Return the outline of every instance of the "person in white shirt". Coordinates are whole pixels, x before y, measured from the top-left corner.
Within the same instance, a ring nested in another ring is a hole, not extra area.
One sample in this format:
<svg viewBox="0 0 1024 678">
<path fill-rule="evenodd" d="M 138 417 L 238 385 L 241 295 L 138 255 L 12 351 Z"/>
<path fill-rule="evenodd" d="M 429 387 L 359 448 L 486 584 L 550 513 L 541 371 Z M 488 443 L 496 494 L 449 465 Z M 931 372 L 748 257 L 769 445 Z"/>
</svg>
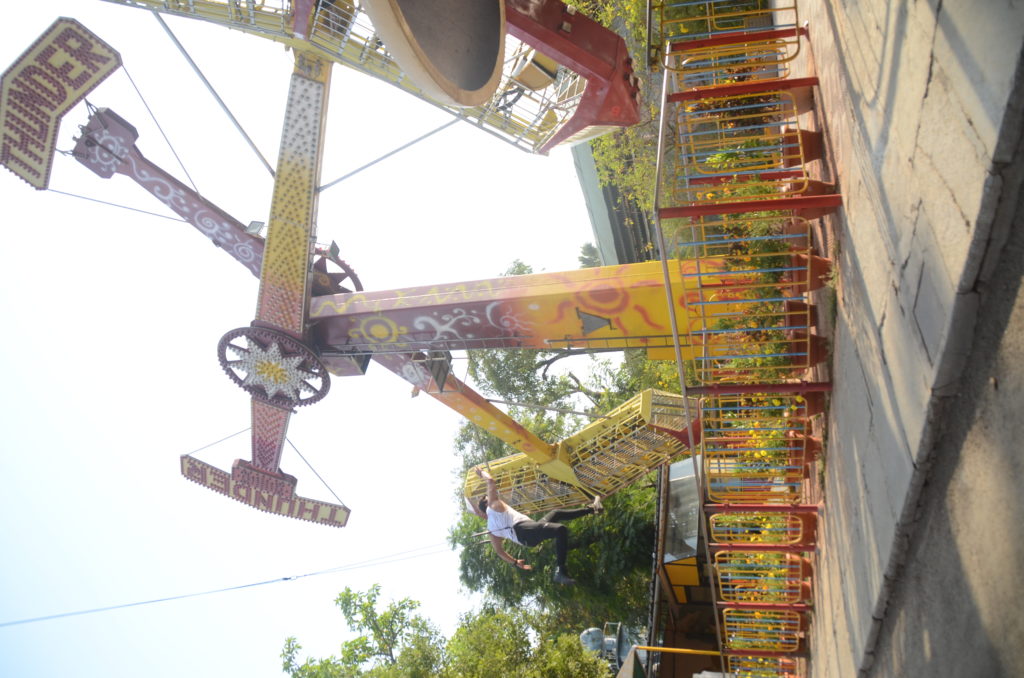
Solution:
<svg viewBox="0 0 1024 678">
<path fill-rule="evenodd" d="M 550 539 L 555 539 L 557 567 L 554 576 L 555 582 L 566 585 L 576 584 L 569 574 L 567 566 L 568 544 L 568 529 L 563 523 L 581 516 L 601 513 L 603 509 L 600 497 L 595 495 L 593 503 L 587 507 L 576 509 L 557 509 L 550 512 L 538 521 L 534 521 L 506 504 L 500 497 L 495 480 L 487 471 L 477 468 L 475 473 L 487 483 L 487 495 L 471 506 L 476 514 L 486 520 L 491 545 L 500 558 L 522 570 L 532 570 L 532 566 L 506 553 L 501 540 L 508 539 L 519 544 L 532 547 Z"/>
</svg>

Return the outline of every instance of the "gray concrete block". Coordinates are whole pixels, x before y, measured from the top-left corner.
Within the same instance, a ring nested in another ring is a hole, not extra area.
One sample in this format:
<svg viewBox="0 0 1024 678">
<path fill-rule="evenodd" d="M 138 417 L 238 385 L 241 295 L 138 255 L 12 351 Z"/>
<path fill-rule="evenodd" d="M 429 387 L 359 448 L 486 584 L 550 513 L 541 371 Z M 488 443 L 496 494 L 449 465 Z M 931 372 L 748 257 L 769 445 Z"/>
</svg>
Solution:
<svg viewBox="0 0 1024 678">
<path fill-rule="evenodd" d="M 936 57 L 927 96 L 922 104 L 920 128 L 917 139 L 918 148 L 914 157 L 916 171 L 926 173 L 930 171 L 926 164 L 920 161 L 920 156 L 925 155 L 932 166 L 940 181 L 929 181 L 929 177 L 922 176 L 918 188 L 922 195 L 930 195 L 933 190 L 950 193 L 964 221 L 972 224 L 981 204 L 982 184 L 990 167 L 990 148 L 981 138 L 973 120 L 963 107 L 964 101 L 959 92 L 952 88 L 945 66 Z"/>
<path fill-rule="evenodd" d="M 926 422 L 927 407 L 934 377 L 934 369 L 927 361 L 924 345 L 909 313 L 909 306 L 913 298 L 892 288 L 887 304 L 885 317 L 879 329 L 880 345 L 886 373 L 882 378 L 888 382 L 887 392 L 891 394 L 893 415 L 911 452 L 915 456 Z"/>
<path fill-rule="evenodd" d="M 987 2 L 981 5 L 975 0 L 944 0 L 938 18 L 934 49 L 935 58 L 947 75 L 950 89 L 955 92 L 960 103 L 958 107 L 963 110 L 984 146 L 986 157 L 992 157 L 1004 113 L 1024 35 L 1024 3 L 1020 0 L 1004 0 L 1000 2 Z"/>
</svg>

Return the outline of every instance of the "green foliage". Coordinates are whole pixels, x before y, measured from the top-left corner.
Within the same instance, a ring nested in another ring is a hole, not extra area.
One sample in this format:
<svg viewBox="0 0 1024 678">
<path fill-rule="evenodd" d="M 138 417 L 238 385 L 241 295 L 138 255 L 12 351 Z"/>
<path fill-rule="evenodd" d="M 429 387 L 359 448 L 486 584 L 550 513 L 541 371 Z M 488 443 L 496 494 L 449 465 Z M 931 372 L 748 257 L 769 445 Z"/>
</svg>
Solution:
<svg viewBox="0 0 1024 678">
<path fill-rule="evenodd" d="M 639 628 L 646 621 L 647 589 L 649 581 L 654 533 L 652 508 L 654 500 L 653 484 L 639 483 L 620 491 L 605 501 L 606 510 L 602 515 L 577 518 L 570 523 L 570 549 L 568 565 L 579 585 L 567 588 L 554 583 L 555 549 L 552 540 L 530 549 L 505 541 L 506 550 L 515 557 L 524 559 L 535 568 L 531 571 L 518 570 L 500 559 L 480 532 L 484 528 L 483 521 L 466 511 L 449 533 L 449 543 L 455 548 L 460 547 L 460 580 L 467 589 L 486 593 L 490 599 L 510 609 L 530 605 L 541 606 L 568 627 L 600 624 L 611 618 Z"/>
<path fill-rule="evenodd" d="M 422 630 L 419 625 L 422 619 L 412 614 L 419 604 L 407 598 L 390 604 L 382 611 L 376 610 L 380 591 L 379 585 L 375 585 L 365 593 L 354 591 L 347 587 L 334 602 L 341 610 L 350 628 L 364 634 L 342 644 L 342 659 L 345 664 L 360 665 L 370 662 L 395 665 L 398 655 L 409 635 Z"/>
<path fill-rule="evenodd" d="M 535 653 L 529 676 L 533 678 L 560 678 L 573 677 L 610 678 L 612 674 L 607 664 L 599 659 L 595 654 L 584 649 L 577 636 L 564 634 L 554 638 L 551 642 L 542 643 Z"/>
<path fill-rule="evenodd" d="M 564 633 L 565 628 L 548 617 L 516 608 L 504 610 L 486 606 L 479 611 L 465 616 L 448 645 L 449 675 L 463 678 L 610 678 L 611 673 L 607 664 L 583 648 L 576 633 Z M 532 636 L 538 639 L 532 645 L 529 639 Z"/>
<path fill-rule="evenodd" d="M 293 678 L 350 678 L 357 675 L 350 670 L 346 670 L 336 658 L 332 657 L 316 660 L 309 658 L 302 664 L 298 663 L 297 656 L 302 647 L 295 637 L 289 637 L 286 641 L 280 656 L 282 660 L 282 670 Z"/>
<path fill-rule="evenodd" d="M 485 593 L 488 599 L 509 609 L 543 608 L 550 619 L 558 620 L 564 628 L 596 625 L 612 619 L 637 628 L 645 624 L 653 538 L 653 484 L 640 482 L 606 499 L 604 515 L 578 518 L 570 524 L 571 544 L 569 568 L 579 585 L 565 588 L 552 582 L 556 551 L 551 541 L 530 550 L 507 541 L 504 546 L 513 557 L 522 558 L 535 567 L 531 572 L 513 568 L 499 558 L 481 532 L 485 528 L 480 518 L 465 511 L 449 533 L 449 544 L 460 549 L 460 580 L 469 590 Z M 511 350 L 482 350 L 469 352 L 469 372 L 478 390 L 486 396 L 530 405 L 508 407 L 509 414 L 526 428 L 548 441 L 560 441 L 578 430 L 585 423 L 578 418 L 544 408 L 572 408 L 574 395 L 583 393 L 590 399 L 595 415 L 612 410 L 643 389 L 650 388 L 679 392 L 677 371 L 672 361 L 650 361 L 643 350 L 625 350 L 622 362 L 594 359 L 585 382 L 564 375 L 550 376 L 537 368 L 551 352 Z M 461 427 L 454 442 L 461 460 L 461 474 L 473 466 L 514 453 L 514 449 L 469 422 Z M 532 269 L 517 260 L 508 270 L 509 274 L 529 273 Z M 692 373 L 687 380 L 695 384 Z"/>
<path fill-rule="evenodd" d="M 603 361 L 594 372 L 593 377 L 601 386 L 605 399 L 601 404 L 600 411 L 607 411 L 621 404 L 641 390 L 650 388 L 677 393 L 681 391 L 676 366 L 673 361 L 647 359 L 645 349 L 626 349 L 620 364 L 614 365 Z M 697 384 L 691 364 L 686 363 L 684 371 L 687 386 L 693 386 Z"/>
<path fill-rule="evenodd" d="M 658 109 L 656 103 L 657 92 L 651 88 L 653 78 L 641 76 L 641 94 L 643 102 L 653 102 L 641 107 L 641 122 L 637 125 L 616 130 L 591 141 L 599 182 L 604 186 L 613 185 L 619 189 L 623 199 L 636 201 L 641 210 L 650 213 L 653 209 L 653 193 L 657 140 Z M 569 3 L 578 7 L 583 13 L 615 31 L 624 37 L 638 73 L 643 75 L 643 66 L 647 61 L 647 0 L 575 0 Z"/>
<path fill-rule="evenodd" d="M 479 612 L 465 617 L 448 644 L 449 668 L 453 674 L 462 678 L 503 678 L 525 675 L 517 670 L 525 665 L 530 656 L 529 638 L 525 632 L 524 615 L 516 610 L 508 612 L 492 608 L 485 608 Z"/>
<path fill-rule="evenodd" d="M 308 659 L 301 666 L 296 659 L 301 647 L 294 637 L 287 639 L 281 654 L 283 671 L 293 678 L 565 678 L 611 678 L 609 667 L 598 656 L 584 649 L 575 632 L 565 633 L 565 628 L 576 629 L 578 622 L 565 627 L 553 618 L 517 608 L 505 611 L 489 606 L 463 616 L 453 636 L 446 640 L 426 619 L 408 613 L 418 608 L 419 602 L 404 599 L 378 612 L 376 603 L 380 590 L 376 585 L 365 593 L 346 590 L 337 598 L 351 630 L 369 632 L 364 638 L 367 642 L 351 641 L 342 644 L 342 658 Z M 367 668 L 355 662 L 361 656 L 369 660 L 371 654 L 378 660 Z M 346 648 L 353 652 L 345 658 Z"/>
<path fill-rule="evenodd" d="M 346 587 L 334 601 L 344 616 L 349 629 L 362 635 L 342 643 L 340 656 L 316 660 L 308 659 L 300 666 L 297 656 L 301 646 L 294 637 L 287 639 L 281 654 L 283 671 L 293 678 L 427 678 L 438 675 L 444 664 L 444 640 L 439 631 L 425 618 L 414 613 L 420 603 L 407 598 L 389 604 L 378 611 L 379 585 L 375 585 L 365 592 L 358 592 Z"/>
<path fill-rule="evenodd" d="M 653 213 L 657 154 L 657 125 L 656 110 L 652 107 L 647 111 L 650 117 L 647 121 L 628 128 L 621 128 L 591 141 L 590 143 L 596 166 L 599 183 L 604 186 L 613 185 L 619 189 L 622 199 L 635 201 L 641 210 L 648 213 Z"/>
<path fill-rule="evenodd" d="M 603 266 L 598 249 L 594 244 L 588 242 L 582 245 L 578 259 L 581 268 L 589 268 Z"/>
</svg>

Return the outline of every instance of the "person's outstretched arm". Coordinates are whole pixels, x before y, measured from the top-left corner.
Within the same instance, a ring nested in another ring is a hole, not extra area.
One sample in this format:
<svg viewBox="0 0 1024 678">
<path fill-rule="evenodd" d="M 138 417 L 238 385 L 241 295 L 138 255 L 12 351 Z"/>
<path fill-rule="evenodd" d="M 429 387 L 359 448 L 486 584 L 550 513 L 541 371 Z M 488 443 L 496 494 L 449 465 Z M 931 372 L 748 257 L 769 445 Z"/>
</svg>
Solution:
<svg viewBox="0 0 1024 678">
<path fill-rule="evenodd" d="M 487 492 L 488 506 L 499 512 L 504 512 L 507 508 L 505 504 L 501 499 L 498 490 L 496 482 L 489 472 L 480 468 L 475 469 L 478 476 L 485 480 L 487 487 Z"/>
<path fill-rule="evenodd" d="M 515 558 L 506 552 L 504 548 L 503 549 L 502 539 L 494 535 L 490 535 L 491 544 L 495 551 L 502 559 L 520 569 L 529 571 L 532 570 L 532 565 L 526 564 L 524 560 Z"/>
</svg>

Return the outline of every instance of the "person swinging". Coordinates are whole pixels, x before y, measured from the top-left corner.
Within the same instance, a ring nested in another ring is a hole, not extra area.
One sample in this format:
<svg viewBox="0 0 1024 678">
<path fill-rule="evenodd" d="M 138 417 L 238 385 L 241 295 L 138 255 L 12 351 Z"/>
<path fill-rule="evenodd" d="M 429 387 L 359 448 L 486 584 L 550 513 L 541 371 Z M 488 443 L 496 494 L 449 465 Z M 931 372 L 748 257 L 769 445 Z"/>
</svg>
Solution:
<svg viewBox="0 0 1024 678">
<path fill-rule="evenodd" d="M 489 537 L 492 546 L 500 558 L 522 570 L 533 570 L 523 559 L 516 559 L 505 551 L 502 542 L 505 538 L 524 546 L 533 547 L 547 540 L 555 539 L 556 557 L 556 570 L 554 574 L 554 581 L 565 586 L 577 583 L 569 574 L 567 565 L 568 545 L 568 529 L 563 523 L 581 516 L 602 513 L 603 509 L 600 496 L 596 496 L 590 505 L 577 509 L 554 509 L 536 522 L 509 506 L 500 498 L 496 482 L 490 473 L 480 468 L 475 468 L 476 474 L 486 482 L 487 494 L 475 504 L 469 503 L 475 514 L 486 520 Z"/>
</svg>

